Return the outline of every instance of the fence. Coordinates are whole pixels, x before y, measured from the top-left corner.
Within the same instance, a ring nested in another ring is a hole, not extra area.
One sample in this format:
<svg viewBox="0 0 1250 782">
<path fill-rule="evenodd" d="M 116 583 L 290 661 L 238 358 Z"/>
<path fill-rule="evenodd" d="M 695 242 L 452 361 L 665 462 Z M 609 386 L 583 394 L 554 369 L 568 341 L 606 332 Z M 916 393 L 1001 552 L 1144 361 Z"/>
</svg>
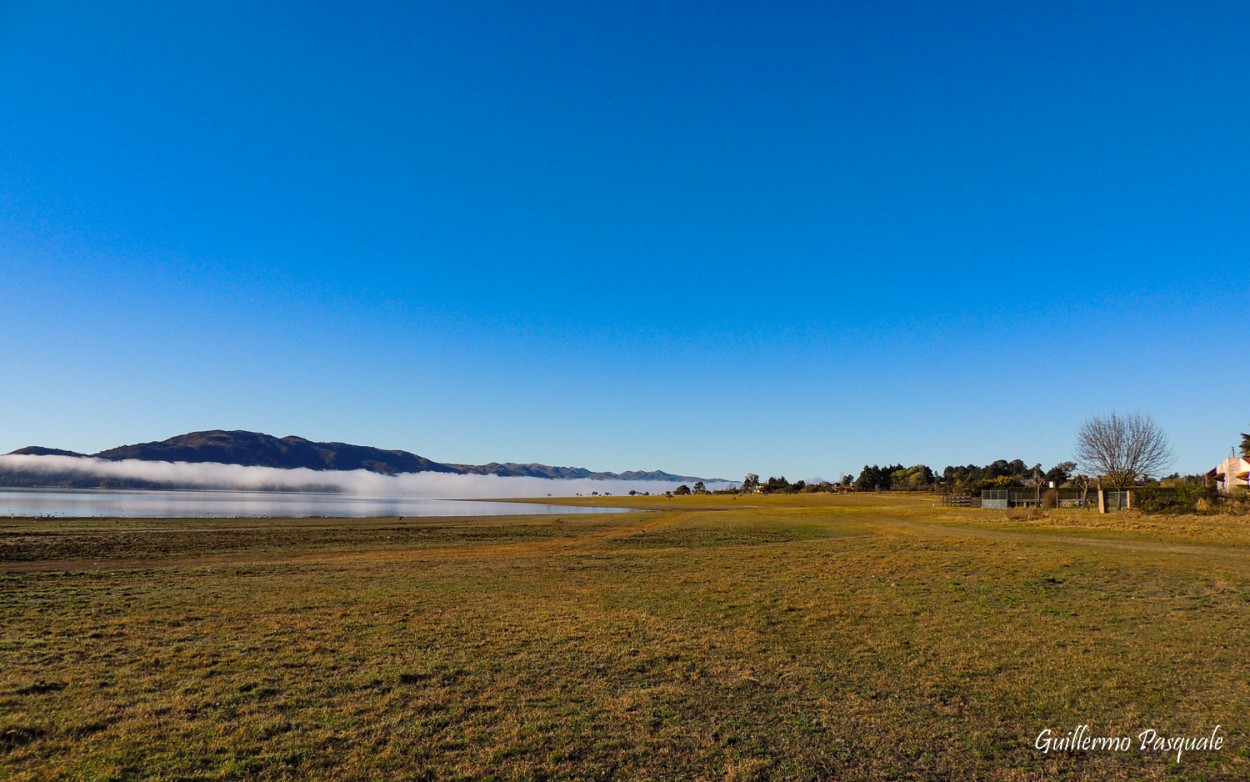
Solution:
<svg viewBox="0 0 1250 782">
<path fill-rule="evenodd" d="M 968 493 L 964 493 L 956 494 L 953 493 L 941 495 L 941 501 L 943 505 L 959 507 L 981 507 L 981 498 L 975 497 Z"/>
<path fill-rule="evenodd" d="M 1229 497 L 1218 495 L 1212 487 L 1192 486 L 1169 487 L 1155 486 L 1140 486 L 1126 491 L 1104 490 L 1105 507 L 1107 511 L 1134 509 L 1150 512 L 1172 511 L 1179 512 L 1193 512 L 1196 501 L 1203 497 L 1211 505 L 1233 500 Z M 943 505 L 967 507 L 1002 508 L 1037 507 L 1039 500 L 1037 488 L 1014 487 L 1002 489 L 983 489 L 978 497 L 969 492 L 945 494 L 941 499 Z M 1087 492 L 1077 489 L 1043 489 L 1040 495 L 1041 507 L 1077 508 L 1084 507 L 1095 510 L 1098 506 L 1098 491 L 1092 487 Z M 1243 502 L 1250 499 L 1249 494 L 1242 498 Z"/>
<path fill-rule="evenodd" d="M 1045 489 L 1039 494 L 1036 488 L 1018 488 L 1014 489 L 984 489 L 981 494 L 981 508 L 1000 508 L 1035 507 L 1041 505 L 1055 507 L 1097 507 L 1097 489 L 1091 489 L 1086 493 L 1079 489 Z M 1104 491 L 1107 510 L 1123 510 L 1131 507 L 1132 491 Z"/>
</svg>

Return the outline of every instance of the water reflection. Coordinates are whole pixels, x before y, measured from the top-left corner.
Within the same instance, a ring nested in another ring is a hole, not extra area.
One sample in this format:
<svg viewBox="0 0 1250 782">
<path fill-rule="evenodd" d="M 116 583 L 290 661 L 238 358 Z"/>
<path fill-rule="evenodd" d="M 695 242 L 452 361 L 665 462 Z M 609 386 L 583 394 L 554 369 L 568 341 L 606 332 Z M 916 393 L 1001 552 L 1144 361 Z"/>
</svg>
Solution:
<svg viewBox="0 0 1250 782">
<path fill-rule="evenodd" d="M 321 517 L 477 516 L 552 513 L 590 513 L 619 512 L 625 509 L 558 506 L 549 504 L 386 497 L 365 497 L 353 495 L 285 492 L 86 490 L 48 490 L 0 489 L 0 516 L 49 517 L 144 518 Z"/>
</svg>

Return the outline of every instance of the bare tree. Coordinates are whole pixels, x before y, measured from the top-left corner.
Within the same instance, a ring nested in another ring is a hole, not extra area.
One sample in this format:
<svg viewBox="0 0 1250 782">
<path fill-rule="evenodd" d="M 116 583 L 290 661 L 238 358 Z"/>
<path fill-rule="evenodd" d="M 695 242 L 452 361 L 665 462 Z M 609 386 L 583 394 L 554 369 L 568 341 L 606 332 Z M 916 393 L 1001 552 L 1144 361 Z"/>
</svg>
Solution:
<svg viewBox="0 0 1250 782">
<path fill-rule="evenodd" d="M 1075 485 L 1081 489 L 1081 493 L 1080 508 L 1088 508 L 1088 493 L 1093 480 L 1090 476 L 1083 474 L 1079 474 L 1071 479 Z"/>
<path fill-rule="evenodd" d="M 1104 476 L 1115 489 L 1124 490 L 1139 478 L 1160 474 L 1172 463 L 1173 456 L 1167 436 L 1151 417 L 1140 414 L 1120 415 L 1113 413 L 1108 416 L 1096 416 L 1085 421 L 1078 431 L 1075 456 L 1083 468 L 1097 475 Z"/>
</svg>

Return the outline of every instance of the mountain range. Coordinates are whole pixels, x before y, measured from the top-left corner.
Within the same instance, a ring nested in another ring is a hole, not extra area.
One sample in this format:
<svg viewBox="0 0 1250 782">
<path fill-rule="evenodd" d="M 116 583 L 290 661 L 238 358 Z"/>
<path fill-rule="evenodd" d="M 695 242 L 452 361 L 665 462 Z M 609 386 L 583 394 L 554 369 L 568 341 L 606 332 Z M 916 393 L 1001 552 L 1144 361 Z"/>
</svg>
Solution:
<svg viewBox="0 0 1250 782">
<path fill-rule="evenodd" d="M 249 431 L 208 430 L 180 435 L 161 441 L 126 445 L 90 454 L 32 445 L 13 451 L 13 455 L 89 457 L 109 461 L 128 460 L 225 464 L 279 468 L 304 468 L 321 471 L 340 470 L 364 470 L 387 475 L 422 472 L 431 472 L 559 479 L 588 479 L 687 482 L 717 482 L 721 480 L 678 475 L 661 471 L 596 472 L 585 468 L 497 462 L 481 465 L 441 463 L 410 452 L 335 442 L 316 442 L 295 436 L 280 437 Z M 0 469 L 0 486 L 33 486 L 31 479 L 12 469 Z M 84 476 L 63 477 L 55 483 L 82 488 L 104 485 L 102 481 Z M 148 488 L 144 486 L 128 484 L 132 488 Z M 114 480 L 107 483 L 113 487 L 119 482 Z"/>
</svg>

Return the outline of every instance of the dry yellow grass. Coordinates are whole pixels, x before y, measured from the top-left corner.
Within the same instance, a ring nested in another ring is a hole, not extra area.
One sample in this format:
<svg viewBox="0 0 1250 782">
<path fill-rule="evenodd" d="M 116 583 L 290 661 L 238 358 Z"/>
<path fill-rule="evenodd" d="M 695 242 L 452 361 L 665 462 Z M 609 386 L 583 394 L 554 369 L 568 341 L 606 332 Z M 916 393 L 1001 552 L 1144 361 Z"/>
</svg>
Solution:
<svg viewBox="0 0 1250 782">
<path fill-rule="evenodd" d="M 0 776 L 16 779 L 935 779 L 1240 779 L 1250 777 L 1250 669 L 1245 660 L 1250 623 L 1250 525 L 1244 517 L 1162 519 L 1063 512 L 1021 521 L 1007 513 L 935 507 L 929 497 L 803 495 L 792 497 L 607 498 L 599 503 L 659 510 L 636 514 L 467 520 L 0 522 Z M 1202 735 L 1219 723 L 1228 740 L 1220 752 L 1188 752 L 1179 764 L 1163 752 L 1041 753 L 1032 744 L 1045 727 L 1063 733 L 1085 722 L 1100 736 L 1155 728 L 1169 735 Z"/>
</svg>

